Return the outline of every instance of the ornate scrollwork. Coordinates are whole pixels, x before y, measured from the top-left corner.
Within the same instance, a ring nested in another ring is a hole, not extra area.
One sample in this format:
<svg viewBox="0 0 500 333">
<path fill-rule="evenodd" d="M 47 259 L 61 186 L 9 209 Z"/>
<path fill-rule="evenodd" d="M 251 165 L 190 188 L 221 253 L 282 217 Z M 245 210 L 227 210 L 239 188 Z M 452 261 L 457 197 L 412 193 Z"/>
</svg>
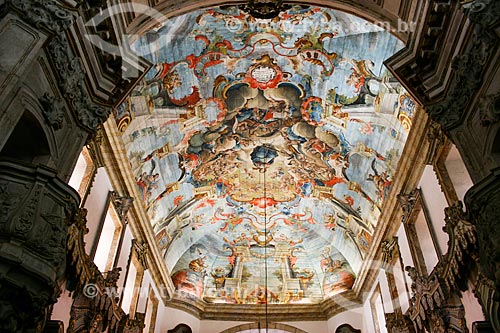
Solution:
<svg viewBox="0 0 500 333">
<path fill-rule="evenodd" d="M 147 257 L 147 256 L 149 249 L 148 244 L 144 242 L 140 242 L 135 239 L 132 241 L 133 247 L 133 249 L 136 255 L 138 260 L 143 268 L 146 269 L 148 268 Z"/>
<path fill-rule="evenodd" d="M 276 17 L 283 11 L 291 7 L 287 5 L 284 5 L 282 0 L 275 1 L 269 0 L 249 0 L 244 9 L 246 11 L 251 15 L 256 18 L 263 19 L 271 19 Z"/>
<path fill-rule="evenodd" d="M 445 100 L 441 102 L 428 107 L 426 110 L 432 119 L 440 123 L 444 130 L 448 130 L 460 124 L 470 102 L 483 82 L 483 76 L 485 67 L 492 53 L 496 48 L 498 44 L 498 38 L 494 33 L 483 26 L 478 24 L 474 29 L 473 35 L 467 49 L 464 53 L 453 58 L 452 63 L 452 68 L 455 73 Z"/>
<path fill-rule="evenodd" d="M 125 326 L 123 330 L 123 333 L 138 333 L 142 332 L 145 325 L 144 326 L 145 314 L 143 313 L 136 313 L 134 318 L 129 318 L 127 317 Z"/>
<path fill-rule="evenodd" d="M 69 266 L 73 267 L 75 275 L 74 277 L 76 285 L 84 286 L 92 281 L 95 281 L 97 276 L 100 274 L 98 268 L 91 261 L 88 255 L 86 254 L 85 249 L 84 235 L 88 233 L 88 229 L 86 226 L 86 218 L 87 210 L 80 207 L 75 214 L 72 223 L 69 227 L 68 234 L 68 253 L 70 260 Z"/>
<path fill-rule="evenodd" d="M 82 125 L 92 131 L 97 130 L 98 126 L 106 120 L 111 112 L 111 108 L 99 105 L 93 102 L 87 90 L 85 82 L 85 73 L 79 57 L 73 55 L 71 49 L 68 39 L 64 33 L 55 36 L 48 46 L 48 50 L 54 65 L 60 76 L 59 86 L 63 94 Z"/>
<path fill-rule="evenodd" d="M 113 287 L 117 288 L 117 283 L 119 279 L 121 270 L 122 270 L 121 267 L 115 267 L 110 271 L 106 272 L 104 280 L 104 285 L 107 287 Z"/>
<path fill-rule="evenodd" d="M 386 325 L 388 333 L 415 333 L 414 327 L 412 322 L 408 316 L 396 313 L 386 313 L 385 316 L 386 321 Z"/>
<path fill-rule="evenodd" d="M 75 17 L 71 12 L 66 9 L 61 7 L 56 0 L 33 0 L 29 1 L 21 0 L 10 0 L 10 6 L 22 14 L 22 18 L 36 27 L 46 29 L 58 33 L 67 30 L 74 21 Z"/>
<path fill-rule="evenodd" d="M 55 303 L 60 292 L 58 282 L 63 277 L 66 260 L 66 240 L 69 221 L 78 204 L 78 197 L 74 190 L 57 178 L 54 171 L 40 166 L 34 167 L 9 161 L 0 161 L 0 232 L 2 236 L 2 247 L 0 247 L 0 331 L 18 332 L 31 330 L 38 326 L 43 327 L 48 315 L 50 306 Z M 28 262 L 30 273 L 23 272 Z"/>
<path fill-rule="evenodd" d="M 445 209 L 445 226 L 443 230 L 449 235 L 448 248 L 446 255 L 441 258 L 435 268 L 429 276 L 420 275 L 416 269 L 412 267 L 405 268 L 412 280 L 412 291 L 411 306 L 409 310 L 409 316 L 419 329 L 425 327 L 433 332 L 465 332 L 465 325 L 460 324 L 463 317 L 461 304 L 456 299 L 456 291 L 460 289 L 462 282 L 467 280 L 470 273 L 469 264 L 476 261 L 476 235 L 474 225 L 467 220 L 467 215 L 463 210 L 461 201 Z"/>
<path fill-rule="evenodd" d="M 103 275 L 85 252 L 84 236 L 88 231 L 86 224 L 86 209 L 79 209 L 69 229 L 68 242 L 68 255 L 71 259 L 69 266 L 69 271 L 74 273 L 72 278 L 77 281 L 72 281 L 72 285 L 75 290 L 68 333 L 87 332 L 101 332 L 103 328 L 112 333 L 125 332 L 141 332 L 144 325 L 144 317 L 137 313 L 133 320 L 122 310 L 118 303 L 119 299 L 116 289 L 121 268 L 115 268 Z"/>
<path fill-rule="evenodd" d="M 416 204 L 419 196 L 419 192 L 416 188 L 409 193 L 406 194 L 402 193 L 398 194 L 397 199 L 400 204 L 403 211 L 403 215 L 402 219 L 403 223 L 408 219 Z"/>
<path fill-rule="evenodd" d="M 496 94 L 494 95 L 489 95 L 482 98 L 479 104 L 479 112 L 481 123 L 485 128 L 493 124 L 498 122 L 500 119 L 500 94 Z"/>
<path fill-rule="evenodd" d="M 490 26 L 496 22 L 500 19 L 500 2 L 493 0 L 476 0 L 469 6 L 468 11 L 469 11 L 468 16 L 473 22 L 480 24 L 486 27 Z"/>
<path fill-rule="evenodd" d="M 47 122 L 53 129 L 57 131 L 63 127 L 64 116 L 65 112 L 63 104 L 64 104 L 62 100 L 54 98 L 50 94 L 46 93 L 38 99 L 43 108 L 42 112 L 44 117 Z"/>
<path fill-rule="evenodd" d="M 111 199 L 117 213 L 120 219 L 125 223 L 127 223 L 127 214 L 131 207 L 134 200 L 134 198 L 129 196 L 119 196 L 115 191 L 111 192 Z"/>
<path fill-rule="evenodd" d="M 61 267 L 65 260 L 65 242 L 67 231 L 67 220 L 75 209 L 77 200 L 75 195 L 69 195 L 69 189 L 61 182 L 51 182 L 49 171 L 28 170 L 6 162 L 0 167 L 5 171 L 0 174 L 0 210 L 2 214 L 0 221 L 0 229 L 5 239 L 14 239 L 22 241 L 24 247 L 32 251 L 42 258 L 56 267 Z M 15 173 L 16 180 L 11 179 Z"/>
<path fill-rule="evenodd" d="M 445 142 L 446 137 L 441 128 L 441 126 L 439 123 L 432 121 L 429 127 L 428 133 L 427 134 L 427 138 L 429 142 L 429 150 L 426 159 L 426 164 L 431 165 L 433 164 L 435 160 L 438 155 L 439 150 Z"/>
<path fill-rule="evenodd" d="M 500 291 L 500 243 L 498 242 L 500 234 L 500 230 L 497 222 L 500 217 L 500 168 L 493 169 L 491 175 L 470 189 L 467 193 L 465 198 L 468 214 L 477 231 L 477 242 L 480 261 L 480 271 L 489 279 L 494 281 L 497 291 Z"/>
<path fill-rule="evenodd" d="M 398 239 L 395 235 L 391 240 L 386 240 L 382 241 L 381 246 L 383 265 L 387 266 L 388 265 L 392 262 L 396 254 L 397 256 L 398 244 Z"/>
<path fill-rule="evenodd" d="M 413 87 L 412 91 L 416 97 L 422 104 L 426 105 L 434 99 L 429 88 L 441 79 L 438 68 L 444 60 L 441 56 L 445 47 L 449 47 L 446 41 L 448 37 L 448 32 L 456 29 L 456 14 L 461 12 L 456 8 L 460 6 L 459 2 L 447 0 L 443 1 L 429 0 L 427 9 L 425 13 L 426 19 L 420 21 L 424 24 L 419 24 L 417 29 L 422 32 L 419 38 L 419 43 L 409 47 L 408 53 L 403 54 L 407 61 L 397 64 L 389 60 L 389 67 L 398 72 L 398 76 L 410 86 Z M 397 57 L 393 57 L 395 61 Z"/>
<path fill-rule="evenodd" d="M 86 144 L 86 148 L 87 148 L 90 156 L 95 164 L 97 168 L 104 166 L 104 158 L 102 152 L 101 146 L 103 142 L 104 138 L 104 132 L 103 125 L 100 125 L 97 129 L 92 135 L 88 137 Z"/>
<path fill-rule="evenodd" d="M 490 330 L 485 330 L 484 332 L 490 332 L 493 327 L 496 332 L 500 330 L 500 310 L 499 297 L 494 282 L 486 277 L 480 273 L 477 280 L 474 292 L 475 296 L 479 299 L 484 309 L 487 309 L 486 316 L 489 321 L 480 326 L 487 326 L 491 325 Z M 482 332 L 484 331 L 477 331 Z"/>
</svg>

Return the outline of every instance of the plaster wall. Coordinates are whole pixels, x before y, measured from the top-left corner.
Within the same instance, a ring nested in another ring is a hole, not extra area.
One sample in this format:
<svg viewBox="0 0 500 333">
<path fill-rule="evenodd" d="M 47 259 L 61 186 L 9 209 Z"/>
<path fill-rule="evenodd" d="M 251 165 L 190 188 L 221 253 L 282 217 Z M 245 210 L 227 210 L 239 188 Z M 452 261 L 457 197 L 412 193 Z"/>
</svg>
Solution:
<svg viewBox="0 0 500 333">
<path fill-rule="evenodd" d="M 346 312 L 341 313 L 331 318 L 327 322 L 327 331 L 333 333 L 341 325 L 346 323 L 357 329 L 361 329 L 365 332 L 369 332 L 364 329 L 366 318 L 364 305 Z"/>
<path fill-rule="evenodd" d="M 406 283 L 409 291 L 410 289 L 411 291 L 411 282 L 406 272 L 405 270 L 404 272 L 404 267 L 409 266 L 414 266 L 413 260 L 411 254 L 409 245 L 407 240 L 405 231 L 403 226 L 401 226 L 397 233 L 398 241 L 399 242 L 400 254 L 403 262 L 402 273 L 404 273 L 406 277 Z"/>
<path fill-rule="evenodd" d="M 300 329 L 305 331 L 309 333 L 316 333 L 325 332 L 325 333 L 329 332 L 328 326 L 328 322 L 326 321 L 316 321 L 314 322 L 281 322 L 283 323 Z"/>
<path fill-rule="evenodd" d="M 428 165 L 425 169 L 419 184 L 420 189 L 421 188 L 424 203 L 428 210 L 433 228 L 436 236 L 438 245 L 442 252 L 446 252 L 448 239 L 448 235 L 442 230 L 445 224 L 444 220 L 445 216 L 443 208 L 448 207 L 448 203 L 442 191 L 432 166 Z"/>
<path fill-rule="evenodd" d="M 132 262 L 130 265 L 127 273 L 125 285 L 123 291 L 123 295 L 121 298 L 121 306 L 123 310 L 127 313 L 129 313 L 130 312 L 131 304 L 134 294 L 136 288 L 135 283 L 138 272 L 134 264 Z"/>
<path fill-rule="evenodd" d="M 61 295 L 58 299 L 57 303 L 54 304 L 51 320 L 58 320 L 63 322 L 65 332 L 68 327 L 70 318 L 70 312 L 73 300 L 70 291 L 64 290 Z"/>
<path fill-rule="evenodd" d="M 202 320 L 204 321 L 200 321 L 200 329 L 199 333 L 217 333 L 222 332 L 233 327 L 247 323 L 249 322 L 229 321 L 220 321 Z"/>
<path fill-rule="evenodd" d="M 152 282 L 151 276 L 149 272 L 149 270 L 145 270 L 142 280 L 142 281 L 139 292 L 139 296 L 137 308 L 137 312 L 145 313 L 147 311 L 151 311 L 151 309 L 147 309 L 148 297 Z M 158 300 L 158 295 L 155 295 L 157 298 Z"/>
<path fill-rule="evenodd" d="M 193 333 L 209 333 L 204 330 L 200 332 L 200 320 L 194 316 L 187 313 L 183 311 L 173 308 L 167 307 L 160 303 L 158 310 L 158 315 L 155 330 L 156 333 L 164 333 L 176 327 L 179 323 L 183 323 L 187 325 L 191 328 Z"/>
<path fill-rule="evenodd" d="M 374 324 L 374 321 L 371 309 L 370 304 L 367 300 L 363 305 L 363 313 L 362 318 L 363 316 L 362 325 L 362 332 L 376 332 Z"/>
<path fill-rule="evenodd" d="M 437 234 L 437 230 L 434 230 L 433 225 L 429 224 L 425 216 L 424 212 L 420 210 L 415 221 L 415 229 L 418 239 L 419 246 L 423 255 L 428 274 L 430 273 L 438 262 L 438 250 L 435 245 L 432 233 Z M 439 248 L 440 253 L 441 252 L 446 250 L 442 248 Z"/>
<path fill-rule="evenodd" d="M 465 316 L 467 327 L 472 333 L 472 324 L 476 321 L 484 321 L 485 319 L 482 309 L 473 291 L 473 286 L 469 286 L 469 289 L 466 291 L 461 293 L 461 300 L 463 304 L 465 311 Z"/>
<path fill-rule="evenodd" d="M 84 155 L 81 153 L 78 158 L 77 162 L 74 169 L 69 181 L 68 184 L 76 190 L 78 191 L 81 183 L 85 174 L 86 169 L 87 165 Z"/>
<path fill-rule="evenodd" d="M 84 239 L 86 244 L 85 248 L 86 252 L 90 254 L 92 249 L 98 240 L 99 225 L 104 213 L 107 208 L 106 204 L 109 191 L 113 189 L 108 175 L 104 167 L 98 169 L 93 185 L 84 206 L 87 210 L 87 227 L 89 230 Z"/>
<path fill-rule="evenodd" d="M 407 284 L 407 281 L 409 278 L 401 265 L 400 259 L 399 261 L 398 259 L 393 268 L 393 273 L 398 293 L 398 297 L 399 303 L 403 312 L 403 313 L 408 309 L 409 305 L 409 297 L 408 290 L 410 290 Z"/>
<path fill-rule="evenodd" d="M 472 181 L 464 163 L 455 145 L 453 145 L 446 159 L 445 164 L 447 170 L 458 197 L 458 199 L 463 202 L 465 194 L 469 188 L 473 185 Z"/>
<path fill-rule="evenodd" d="M 393 312 L 394 308 L 392 302 L 392 298 L 390 292 L 385 270 L 380 269 L 379 274 L 378 279 L 377 279 L 380 286 L 380 290 L 382 302 L 384 306 L 384 311 L 387 312 Z"/>
<path fill-rule="evenodd" d="M 116 267 L 121 267 L 122 269 L 119 279 L 117 283 L 118 287 L 123 287 L 125 282 L 125 277 L 128 265 L 131 247 L 133 236 L 128 225 L 124 225 L 125 229 L 122 245 L 119 253 L 118 260 Z"/>
</svg>

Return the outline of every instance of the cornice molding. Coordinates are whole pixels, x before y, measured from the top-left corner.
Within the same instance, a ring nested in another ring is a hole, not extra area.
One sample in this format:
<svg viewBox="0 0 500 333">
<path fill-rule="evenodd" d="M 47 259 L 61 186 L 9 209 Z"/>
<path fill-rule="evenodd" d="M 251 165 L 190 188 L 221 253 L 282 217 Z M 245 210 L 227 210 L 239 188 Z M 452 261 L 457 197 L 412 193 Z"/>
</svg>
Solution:
<svg viewBox="0 0 500 333">
<path fill-rule="evenodd" d="M 467 44 L 466 50 L 460 55 L 453 58 L 451 66 L 453 73 L 449 89 L 444 100 L 436 104 L 431 105 L 425 109 L 432 119 L 440 123 L 445 132 L 460 125 L 463 121 L 472 100 L 483 83 L 483 78 L 485 70 L 493 53 L 498 47 L 498 38 L 495 33 L 480 25 L 476 25 L 472 34 Z"/>
<path fill-rule="evenodd" d="M 447 132 L 461 124 L 477 92 L 483 83 L 484 73 L 491 57 L 498 48 L 499 40 L 492 27 L 500 22 L 500 6 L 498 1 L 484 0 L 477 0 L 465 8 L 457 2 L 449 1 L 438 1 L 430 0 L 419 21 L 422 23 L 411 37 L 408 46 L 386 62 L 388 68 L 424 107 L 432 119 L 442 125 L 442 129 Z"/>
<path fill-rule="evenodd" d="M 458 1 L 444 1 L 428 0 L 419 2 L 419 10 L 416 10 L 412 21 L 417 23 L 416 29 L 411 33 L 406 47 L 385 62 L 386 67 L 393 73 L 415 99 L 424 107 L 439 100 L 444 95 L 450 76 L 449 63 L 454 55 L 458 54 L 463 46 L 466 45 L 470 27 L 467 23 L 467 18 Z"/>
<path fill-rule="evenodd" d="M 138 200 L 134 200 L 131 204 L 128 213 L 128 224 L 136 241 L 149 249 L 145 254 L 144 259 L 156 287 L 161 291 L 159 295 L 164 303 L 167 303 L 169 298 L 174 294 L 175 288 L 161 253 L 158 248 L 153 230 L 146 213 L 145 208 L 142 202 Z M 142 197 L 134 181 L 134 177 L 129 163 L 126 163 L 127 159 L 123 142 L 121 138 L 121 134 L 118 130 L 113 115 L 110 120 L 103 125 L 103 139 L 100 148 L 100 153 L 103 158 L 103 162 L 110 178 L 113 189 L 121 193 L 128 193 L 128 196 L 135 197 Z"/>
<path fill-rule="evenodd" d="M 445 209 L 445 226 L 443 230 L 449 235 L 448 248 L 445 256 L 441 257 L 434 269 L 429 275 L 422 273 L 416 268 L 407 266 L 405 269 L 408 273 L 412 281 L 412 296 L 410 300 L 410 306 L 407 313 L 418 329 L 422 331 L 424 327 L 433 332 L 442 332 L 435 327 L 446 329 L 451 328 L 455 324 L 447 319 L 451 308 L 459 309 L 460 305 L 456 301 L 460 288 L 470 278 L 477 254 L 477 240 L 475 226 L 468 220 L 468 216 L 463 210 L 461 201 Z M 459 318 L 463 318 L 463 313 L 452 311 Z"/>
<path fill-rule="evenodd" d="M 271 321 L 325 321 L 334 316 L 348 310 L 360 307 L 362 303 L 351 290 L 347 290 L 336 295 L 318 304 L 269 304 L 267 307 L 267 318 Z M 262 304 L 233 304 L 207 303 L 189 294 L 176 292 L 171 300 L 166 303 L 166 306 L 178 309 L 186 312 L 201 320 L 219 320 L 256 321 L 263 320 L 266 315 L 266 306 Z"/>
<path fill-rule="evenodd" d="M 382 0 L 369 1 L 357 0 L 352 1 L 346 0 L 333 1 L 325 0 L 311 0 L 307 1 L 284 1 L 288 5 L 301 5 L 320 6 L 337 10 L 355 15 L 373 23 L 377 23 L 390 24 L 393 33 L 405 43 L 409 38 L 410 31 L 398 30 L 398 26 L 401 22 L 410 23 L 417 9 L 411 6 L 411 0 L 402 0 L 400 6 L 398 15 L 392 10 L 387 10 L 384 6 Z M 153 21 L 145 14 L 141 13 L 132 18 L 124 17 L 122 21 L 125 22 L 125 28 L 127 32 L 132 35 L 141 35 L 162 21 L 200 9 L 204 8 L 229 5 L 228 3 L 220 0 L 188 0 L 181 3 L 174 0 L 161 0 L 155 2 L 153 9 L 155 13 L 161 13 L 160 17 L 153 13 Z M 245 0 L 232 1 L 230 5 L 239 5 L 243 7 L 249 1 Z M 261 0 L 256 2 L 265 2 Z"/>
<path fill-rule="evenodd" d="M 49 36 L 49 42 L 45 45 L 45 49 L 51 59 L 55 74 L 58 78 L 58 85 L 62 95 L 70 107 L 80 126 L 90 132 L 95 132 L 98 128 L 109 116 L 112 108 L 122 100 L 151 66 L 147 61 L 136 56 L 125 43 L 129 42 L 120 28 L 115 27 L 110 17 L 100 18 L 101 13 L 85 2 L 78 8 L 73 8 L 57 0 L 8 0 L 4 8 L 15 13 L 25 22 Z M 105 23 L 99 24 L 99 30 L 94 20 L 103 19 Z M 102 6 L 107 6 L 105 1 Z M 85 17 L 87 22 L 82 22 Z"/>
<path fill-rule="evenodd" d="M 32 0 L 28 1 L 24 0 L 11 0 L 7 3 L 10 7 L 20 14 L 24 21 L 29 23 L 39 29 L 48 31 L 52 33 L 59 33 L 68 29 L 74 23 L 76 11 L 64 7 L 56 0 Z"/>
<path fill-rule="evenodd" d="M 62 93 L 81 125 L 92 132 L 97 131 L 99 125 L 106 121 L 111 112 L 111 107 L 94 103 L 86 87 L 85 71 L 82 66 L 81 58 L 74 55 L 67 37 L 63 32 L 54 38 L 48 45 L 48 52 L 51 56 L 51 60 L 60 78 L 58 83 Z"/>
<path fill-rule="evenodd" d="M 386 240 L 392 238 L 397 232 L 401 224 L 394 221 L 401 221 L 402 216 L 400 203 L 396 194 L 409 192 L 417 186 L 424 169 L 426 156 L 429 149 L 429 142 L 426 137 L 430 123 L 429 119 L 423 110 L 419 109 L 409 135 L 394 177 L 395 181 L 392 185 L 379 220 L 370 248 L 354 284 L 353 289 L 359 299 L 364 300 L 372 288 L 379 274 L 379 270 L 383 268 L 383 253 L 382 243 Z"/>
<path fill-rule="evenodd" d="M 287 325 L 282 323 L 266 322 L 261 321 L 257 322 L 242 324 L 237 326 L 234 326 L 219 333 L 235 333 L 257 329 L 258 330 L 266 328 L 269 329 L 275 329 L 280 330 L 284 332 L 299 333 L 307 333 L 307 332 L 295 327 L 291 325 Z"/>
</svg>

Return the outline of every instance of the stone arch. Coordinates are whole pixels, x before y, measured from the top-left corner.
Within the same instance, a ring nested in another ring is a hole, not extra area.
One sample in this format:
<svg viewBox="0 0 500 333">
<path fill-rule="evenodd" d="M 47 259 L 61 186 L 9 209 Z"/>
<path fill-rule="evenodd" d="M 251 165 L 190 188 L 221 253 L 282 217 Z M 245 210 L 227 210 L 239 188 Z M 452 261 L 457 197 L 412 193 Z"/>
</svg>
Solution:
<svg viewBox="0 0 500 333">
<path fill-rule="evenodd" d="M 182 324 L 178 324 L 174 329 L 166 331 L 168 332 L 166 333 L 192 333 L 192 331 L 191 327 L 185 324 L 181 323 Z"/>
<path fill-rule="evenodd" d="M 275 329 L 280 330 L 284 332 L 299 333 L 308 333 L 305 331 L 290 325 L 279 323 L 268 323 L 267 328 L 270 329 Z M 239 325 L 225 330 L 219 333 L 236 333 L 246 331 L 246 330 L 257 329 L 259 328 L 259 324 L 258 322 L 253 322 L 255 323 L 251 323 Z M 262 327 L 261 323 L 260 327 Z"/>
<path fill-rule="evenodd" d="M 0 153 L 2 156 L 19 160 L 31 163 L 41 163 L 47 165 L 51 159 L 53 151 L 49 142 L 49 137 L 46 132 L 42 123 L 35 114 L 29 110 L 25 110 L 12 131 Z"/>
<path fill-rule="evenodd" d="M 351 325 L 347 324 L 341 324 L 335 331 L 335 333 L 361 333 L 361 330 L 353 328 Z"/>
<path fill-rule="evenodd" d="M 364 1 L 336 2 L 332 2 L 321 0 L 310 0 L 299 3 L 303 5 L 319 6 L 337 10 L 358 16 L 370 22 L 383 27 L 390 27 L 392 33 L 406 43 L 410 34 L 410 26 L 404 32 L 403 23 L 408 21 L 412 21 L 413 16 L 409 8 L 405 5 L 400 5 L 405 10 L 400 10 L 398 14 L 393 14 L 383 8 L 381 5 L 375 4 L 367 7 Z M 131 35 L 139 35 L 147 31 L 162 21 L 191 12 L 209 7 L 214 7 L 227 5 L 227 2 L 219 0 L 187 0 L 183 2 L 181 6 L 174 0 L 158 1 L 151 11 L 144 11 L 144 14 L 140 13 L 128 22 L 125 30 Z M 242 5 L 248 2 L 239 0 L 230 4 L 235 5 Z M 289 2 L 289 4 L 299 4 L 297 3 Z"/>
</svg>

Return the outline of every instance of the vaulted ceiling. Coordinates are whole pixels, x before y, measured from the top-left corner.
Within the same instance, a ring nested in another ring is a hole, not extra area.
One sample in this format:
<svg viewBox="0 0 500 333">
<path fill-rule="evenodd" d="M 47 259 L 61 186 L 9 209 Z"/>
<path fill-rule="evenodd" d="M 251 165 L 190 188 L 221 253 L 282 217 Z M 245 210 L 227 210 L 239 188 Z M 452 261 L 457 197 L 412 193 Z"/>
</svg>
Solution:
<svg viewBox="0 0 500 333">
<path fill-rule="evenodd" d="M 404 46 L 397 38 L 378 27 L 349 14 L 319 7 L 295 6 L 283 12 L 276 19 L 256 19 L 237 6 L 227 6 L 197 11 L 171 19 L 142 35 L 132 46 L 136 52 L 154 64 L 141 83 L 117 110 L 115 116 L 138 187 L 173 281 L 178 289 L 209 303 L 317 303 L 352 287 L 368 250 L 396 170 L 415 113 L 415 104 L 400 85 L 385 69 L 382 62 Z"/>
</svg>

